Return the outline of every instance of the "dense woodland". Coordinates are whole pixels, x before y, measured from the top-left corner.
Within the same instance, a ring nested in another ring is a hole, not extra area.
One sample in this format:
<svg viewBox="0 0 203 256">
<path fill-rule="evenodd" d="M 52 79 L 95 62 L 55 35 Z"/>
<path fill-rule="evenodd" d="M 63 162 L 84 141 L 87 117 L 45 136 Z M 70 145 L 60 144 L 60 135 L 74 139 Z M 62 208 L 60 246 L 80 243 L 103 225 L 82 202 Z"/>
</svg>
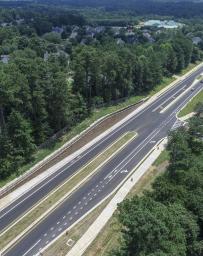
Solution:
<svg viewBox="0 0 203 256">
<path fill-rule="evenodd" d="M 4 180 L 13 174 L 19 175 L 19 168 L 33 160 L 33 156 L 37 149 L 52 136 L 62 129 L 69 131 L 86 118 L 91 116 L 93 111 L 101 106 L 111 104 L 135 95 L 146 95 L 166 78 L 179 73 L 190 64 L 203 59 L 203 23 L 202 18 L 203 4 L 185 3 L 177 4 L 154 2 L 147 0 L 137 2 L 132 0 L 114 1 L 102 1 L 102 8 L 97 10 L 100 16 L 105 15 L 98 25 L 88 19 L 91 9 L 79 10 L 68 9 L 67 4 L 79 7 L 86 5 L 93 7 L 101 6 L 101 0 L 65 0 L 57 1 L 46 0 L 42 1 L 22 1 L 0 2 L 0 162 L 0 179 Z M 203 117 L 203 107 L 199 105 L 198 110 L 199 115 L 191 120 L 189 127 L 180 129 L 171 133 L 169 139 L 170 164 L 165 174 L 156 179 L 152 190 L 147 192 L 142 196 L 127 200 L 118 207 L 118 220 L 121 225 L 122 239 L 119 247 L 108 254 L 114 256 L 203 256 Z M 186 25 L 178 29 L 172 30 L 158 30 L 146 28 L 143 31 L 133 27 L 138 15 L 170 15 L 181 18 Z M 98 30 L 101 24 L 106 24 L 105 29 L 92 36 L 87 35 L 87 30 L 96 30 L 89 26 L 96 26 Z M 111 28 L 116 24 L 125 26 L 117 37 Z M 192 38 L 198 38 L 199 42 L 194 44 Z M 134 40 L 126 36 L 133 33 Z M 116 8 L 119 13 L 113 20 Z M 124 21 L 128 15 L 131 22 Z M 147 33 L 148 39 L 144 37 Z"/>
<path fill-rule="evenodd" d="M 122 226 L 122 238 L 121 247 L 111 252 L 109 255 L 116 256 L 141 256 L 145 255 L 150 256 L 199 256 L 203 255 L 203 139 L 203 117 L 196 117 L 190 121 L 188 129 L 182 128 L 174 132 L 170 136 L 168 148 L 170 155 L 170 164 L 165 174 L 156 179 L 152 192 L 146 192 L 144 196 L 136 197 L 125 201 L 119 206 L 118 219 Z"/>
<path fill-rule="evenodd" d="M 15 8 L 20 6 L 28 8 L 27 7 L 35 5 L 35 7 L 37 3 L 43 6 L 47 5 L 60 6 L 68 6 L 72 8 L 90 7 L 93 8 L 103 8 L 107 11 L 115 11 L 128 10 L 135 15 L 152 15 L 150 14 L 165 16 L 173 16 L 183 18 L 190 18 L 196 16 L 202 16 L 203 8 L 203 2 L 200 0 L 169 0 L 134 0 L 76 0 L 56 0 L 58 1 L 52 0 L 36 0 L 18 1 L 0 1 L 0 6 L 9 8 L 11 7 Z"/>
<path fill-rule="evenodd" d="M 127 0 L 118 2 L 114 0 L 64 0 L 56 1 L 48 0 L 40 1 L 26 1 L 0 2 L 0 156 L 0 179 L 5 179 L 14 173 L 18 174 L 19 168 L 32 160 L 33 155 L 42 144 L 53 135 L 64 128 L 68 131 L 81 121 L 90 116 L 95 109 L 136 95 L 145 95 L 162 82 L 163 78 L 179 73 L 190 64 L 203 59 L 203 23 L 202 19 L 203 5 L 189 2 L 172 4 L 164 1 L 158 1 L 154 2 L 149 0 L 139 1 Z M 172 132 L 169 136 L 168 150 L 170 154 L 169 165 L 165 173 L 157 178 L 150 191 L 145 192 L 141 197 L 135 197 L 125 201 L 119 205 L 117 216 L 121 227 L 122 238 L 119 247 L 110 252 L 109 256 L 203 256 L 203 104 L 197 108 L 198 115 L 192 119 L 188 126 Z M 136 40 L 131 43 L 125 35 L 125 31 L 121 30 L 120 36 L 115 36 L 111 27 L 116 24 L 128 26 L 132 29 L 133 22 L 138 16 L 150 15 L 167 15 L 179 18 L 187 25 L 175 30 L 146 30 L 151 41 L 143 37 L 144 32 L 137 29 L 132 31 Z M 106 28 L 92 37 L 85 37 L 86 26 L 93 25 L 87 18 L 91 10 L 71 10 L 67 6 L 76 7 L 86 6 L 95 7 L 103 7 L 96 12 L 106 16 L 96 25 L 107 24 Z M 117 8 L 123 19 L 114 19 L 108 17 L 115 14 Z M 131 21 L 129 25 L 125 20 L 127 15 Z M 70 38 L 74 31 L 77 31 L 77 36 Z M 193 38 L 199 39 L 198 43 L 194 45 Z M 52 32 L 62 29 L 60 33 Z M 119 39 L 122 44 L 115 43 Z M 125 8 L 125 13 L 120 13 Z M 64 5 L 62 9 L 59 5 Z"/>
<path fill-rule="evenodd" d="M 179 72 L 191 63 L 201 59 L 202 55 L 200 48 L 194 46 L 184 31 L 180 30 L 158 34 L 154 43 L 144 42 L 133 44 L 126 44 L 122 46 L 116 44 L 110 30 L 100 33 L 97 38 L 84 45 L 80 44 L 78 39 L 68 41 L 62 37 L 58 37 L 49 32 L 53 26 L 66 25 L 66 32 L 73 25 L 79 27 L 79 31 L 83 31 L 83 26 L 88 22 L 79 12 L 57 9 L 50 8 L 36 6 L 32 8 L 0 9 L 0 22 L 13 25 L 0 26 L 0 56 L 9 56 L 8 63 L 0 63 L 0 178 L 3 179 L 18 171 L 18 168 L 32 159 L 33 152 L 52 135 L 65 127 L 69 130 L 91 114 L 94 108 L 102 104 L 110 104 L 114 101 L 135 95 L 147 93 L 162 81 L 163 77 L 172 75 Z M 45 59 L 45 52 L 50 56 Z M 23 20 L 22 24 L 19 20 Z"/>
<path fill-rule="evenodd" d="M 136 15 L 147 15 L 152 14 L 164 16 L 171 16 L 189 18 L 196 16 L 202 16 L 203 8 L 203 4 L 201 0 L 199 2 L 197 1 L 185 0 L 181 1 L 161 0 L 118 0 L 76 0 L 78 1 L 72 0 L 58 0 L 57 2 L 54 0 L 38 0 L 38 3 L 47 3 L 55 5 L 69 5 L 75 7 L 79 7 L 79 8 L 88 6 L 95 8 L 101 7 L 108 11 L 119 11 L 124 9 L 132 12 Z"/>
</svg>

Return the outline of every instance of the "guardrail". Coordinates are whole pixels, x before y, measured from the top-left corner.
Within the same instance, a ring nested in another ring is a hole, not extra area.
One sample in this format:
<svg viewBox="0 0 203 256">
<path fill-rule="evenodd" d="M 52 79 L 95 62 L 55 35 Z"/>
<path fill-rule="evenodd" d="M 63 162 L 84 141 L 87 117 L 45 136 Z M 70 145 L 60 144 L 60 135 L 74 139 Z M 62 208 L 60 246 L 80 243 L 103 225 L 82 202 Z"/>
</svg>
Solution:
<svg viewBox="0 0 203 256">
<path fill-rule="evenodd" d="M 26 179 L 34 174 L 42 167 L 47 163 L 60 155 L 65 150 L 72 145 L 83 136 L 85 136 L 91 129 L 95 127 L 108 118 L 120 112 L 121 112 L 149 99 L 151 97 L 148 97 L 144 99 L 138 102 L 139 103 L 132 104 L 127 107 L 110 114 L 107 115 L 99 119 L 78 135 L 76 136 L 67 143 L 63 145 L 60 149 L 51 154 L 43 160 L 37 164 L 36 165 L 21 176 L 12 181 L 0 189 L 0 198 L 1 198 L 7 194 L 22 182 L 26 180 Z M 203 63 L 201 63 L 177 80 L 179 80 L 179 82 L 180 82 L 187 77 L 188 77 L 194 72 L 203 67 Z M 171 88 L 171 85 L 169 85 L 163 89 L 158 93 L 156 95 L 157 97 L 164 93 L 166 91 Z M 172 86 L 175 86 L 177 83 L 177 81 L 172 82 Z M 153 95 L 152 98 L 154 97 Z"/>
<path fill-rule="evenodd" d="M 16 187 L 17 187 L 28 179 L 30 178 L 37 173 L 40 169 L 41 168 L 47 164 L 47 163 L 56 158 L 66 150 L 92 130 L 94 128 L 109 118 L 115 115 L 133 107 L 148 100 L 149 97 L 143 99 L 136 103 L 130 105 L 122 109 L 109 114 L 99 119 L 78 135 L 76 136 L 68 142 L 66 143 L 60 148 L 48 156 L 43 160 L 38 163 L 33 167 L 29 170 L 6 185 L 2 188 L 0 190 L 0 198 L 1 198 L 10 192 Z"/>
</svg>

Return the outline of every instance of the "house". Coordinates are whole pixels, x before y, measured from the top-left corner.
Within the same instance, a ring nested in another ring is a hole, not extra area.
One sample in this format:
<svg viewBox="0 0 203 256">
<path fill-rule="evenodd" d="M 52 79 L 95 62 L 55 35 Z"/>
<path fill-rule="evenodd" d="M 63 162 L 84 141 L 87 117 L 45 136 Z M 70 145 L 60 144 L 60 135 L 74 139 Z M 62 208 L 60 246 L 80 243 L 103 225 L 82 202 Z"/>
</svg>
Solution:
<svg viewBox="0 0 203 256">
<path fill-rule="evenodd" d="M 10 57 L 9 55 L 2 55 L 1 54 L 0 59 L 3 64 L 8 64 Z"/>
<path fill-rule="evenodd" d="M 94 27 L 90 26 L 86 26 L 85 29 L 87 37 L 88 36 L 93 37 L 91 38 L 95 37 L 95 35 L 100 33 L 104 31 L 106 29 L 102 26 Z"/>
<path fill-rule="evenodd" d="M 86 45 L 87 41 L 87 39 L 85 38 L 83 38 L 80 43 L 82 45 Z"/>
<path fill-rule="evenodd" d="M 124 34 L 127 36 L 135 36 L 135 33 L 133 31 L 129 31 L 129 30 Z"/>
<path fill-rule="evenodd" d="M 199 37 L 193 37 L 192 40 L 193 44 L 196 45 L 197 45 L 202 42 L 202 39 Z"/>
<path fill-rule="evenodd" d="M 71 34 L 69 38 L 72 39 L 76 39 L 78 35 L 78 32 L 80 28 L 77 26 L 73 26 Z"/>
<path fill-rule="evenodd" d="M 137 36 L 132 36 L 134 35 L 131 36 L 127 36 L 125 40 L 126 40 L 127 43 L 132 44 L 136 44 L 138 41 Z"/>
<path fill-rule="evenodd" d="M 78 35 L 78 32 L 75 32 L 73 30 L 69 38 L 72 39 L 76 39 Z"/>
<path fill-rule="evenodd" d="M 55 57 L 58 58 L 63 56 L 63 57 L 67 59 L 69 56 L 65 51 L 58 49 L 57 52 L 53 53 L 48 53 L 47 50 L 44 54 L 44 60 L 45 62 L 49 60 L 48 59 L 51 57 Z"/>
<path fill-rule="evenodd" d="M 80 28 L 78 27 L 80 26 L 73 26 L 72 31 L 73 32 L 78 32 Z"/>
<path fill-rule="evenodd" d="M 93 38 L 94 37 L 96 33 L 95 32 L 95 28 L 90 26 L 87 26 L 85 27 L 86 35 L 92 37 Z"/>
<path fill-rule="evenodd" d="M 123 29 L 123 27 L 111 27 L 111 29 L 115 36 L 120 34 L 121 29 Z"/>
<path fill-rule="evenodd" d="M 103 26 L 99 26 L 95 28 L 95 31 L 98 35 L 98 33 L 101 33 L 105 31 L 105 27 Z"/>
<path fill-rule="evenodd" d="M 152 37 L 150 33 L 146 32 L 144 32 L 143 35 L 143 37 L 147 39 L 148 41 L 152 43 L 155 42 L 154 38 Z"/>
<path fill-rule="evenodd" d="M 15 20 L 17 24 L 18 25 L 22 24 L 24 21 L 23 17 L 21 20 L 20 18 Z"/>
<path fill-rule="evenodd" d="M 165 21 L 157 20 L 149 20 L 145 22 L 144 21 L 144 26 L 149 27 L 163 28 L 168 29 L 177 29 L 178 27 L 182 27 L 184 24 L 176 22 L 173 20 L 163 20 Z"/>
<path fill-rule="evenodd" d="M 43 58 L 45 62 L 48 61 L 49 55 L 50 54 L 46 51 L 44 54 L 44 58 Z"/>
<path fill-rule="evenodd" d="M 55 26 L 57 27 L 52 27 L 52 32 L 54 32 L 60 34 L 64 32 L 64 29 L 61 27 Z"/>
<path fill-rule="evenodd" d="M 124 45 L 126 43 L 120 38 L 119 37 L 116 41 L 116 44 L 119 45 Z"/>
<path fill-rule="evenodd" d="M 12 25 L 11 21 L 10 23 L 3 22 L 2 24 L 1 22 L 1 27 L 5 27 L 10 26 Z"/>
</svg>

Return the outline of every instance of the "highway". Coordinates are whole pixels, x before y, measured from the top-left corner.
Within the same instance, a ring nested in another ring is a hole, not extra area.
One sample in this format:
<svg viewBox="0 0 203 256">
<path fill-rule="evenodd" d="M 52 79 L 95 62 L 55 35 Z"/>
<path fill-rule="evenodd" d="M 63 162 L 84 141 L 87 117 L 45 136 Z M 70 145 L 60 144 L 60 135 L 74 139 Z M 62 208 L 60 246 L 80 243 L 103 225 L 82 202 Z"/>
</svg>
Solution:
<svg viewBox="0 0 203 256">
<path fill-rule="evenodd" d="M 203 88 L 203 84 L 197 83 L 192 89 L 188 89 L 191 85 L 196 77 L 203 72 L 202 67 L 187 78 L 180 82 L 174 87 L 170 89 L 150 104 L 129 120 L 114 130 L 89 149 L 88 149 L 72 162 L 72 161 L 65 166 L 56 173 L 52 175 L 0 212 L 0 230 L 7 228 L 10 224 L 21 216 L 35 204 L 52 190 L 67 179 L 84 165 L 117 139 L 123 134 L 128 131 L 136 131 L 139 135 L 134 139 L 123 149 L 109 161 L 88 181 L 84 184 L 38 225 L 30 231 L 27 235 L 8 251 L 2 255 L 13 256 L 29 256 L 36 255 L 48 244 L 105 198 L 122 182 L 133 168 L 141 161 L 160 139 L 164 138 L 177 122 L 176 113 L 196 94 Z M 167 104 L 171 105 L 167 110 Z"/>
</svg>

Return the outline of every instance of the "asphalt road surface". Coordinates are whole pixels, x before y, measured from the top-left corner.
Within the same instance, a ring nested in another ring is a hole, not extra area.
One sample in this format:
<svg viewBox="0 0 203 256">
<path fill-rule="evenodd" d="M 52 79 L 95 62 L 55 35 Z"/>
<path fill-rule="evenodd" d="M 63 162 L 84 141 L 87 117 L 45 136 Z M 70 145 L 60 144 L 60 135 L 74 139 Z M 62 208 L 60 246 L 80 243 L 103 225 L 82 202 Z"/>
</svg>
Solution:
<svg viewBox="0 0 203 256">
<path fill-rule="evenodd" d="M 108 196 L 125 178 L 134 167 L 141 161 L 160 139 L 164 138 L 168 133 L 177 123 L 176 113 L 199 91 L 203 89 L 203 84 L 199 83 L 195 85 L 192 89 L 185 91 L 192 83 L 197 76 L 203 72 L 203 68 L 201 68 L 189 77 L 176 84 L 177 85 L 161 95 L 157 100 L 150 104 L 129 120 L 113 131 L 95 145 L 86 151 L 73 161 L 48 178 L 0 212 L 0 230 L 3 230 L 35 204 L 57 186 L 69 178 L 74 173 L 123 134 L 128 131 L 136 131 L 139 135 L 133 140 L 121 151 L 109 161 L 88 181 L 84 184 L 38 225 L 33 229 L 20 241 L 3 255 L 10 256 L 28 256 L 37 255 L 41 250 L 102 200 Z M 174 102 L 164 113 L 159 113 L 172 102 Z"/>
</svg>

